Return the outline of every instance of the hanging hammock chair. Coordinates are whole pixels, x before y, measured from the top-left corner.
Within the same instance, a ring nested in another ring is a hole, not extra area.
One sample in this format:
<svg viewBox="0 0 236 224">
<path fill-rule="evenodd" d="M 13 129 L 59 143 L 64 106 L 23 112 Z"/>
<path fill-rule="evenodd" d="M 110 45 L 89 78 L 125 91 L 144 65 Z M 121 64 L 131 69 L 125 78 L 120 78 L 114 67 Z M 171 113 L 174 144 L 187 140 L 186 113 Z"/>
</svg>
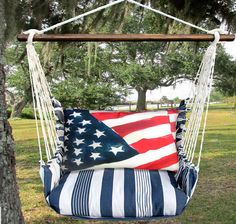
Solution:
<svg viewBox="0 0 236 224">
<path fill-rule="evenodd" d="M 32 42 L 35 34 L 41 34 L 62 25 L 124 1 L 119 0 L 41 31 L 33 30 L 28 30 L 27 52 L 32 90 L 40 157 L 40 175 L 44 185 L 44 192 L 47 204 L 60 214 L 77 218 L 106 219 L 142 219 L 175 216 L 182 213 L 192 196 L 197 183 L 209 101 L 210 91 L 212 86 L 214 65 L 216 52 L 216 46 L 220 38 L 219 32 L 213 32 L 215 38 L 206 51 L 192 87 L 192 94 L 191 99 L 182 101 L 178 108 L 141 113 L 105 111 L 96 112 L 87 110 L 62 108 L 60 102 L 53 98 L 42 67 Z M 131 0 L 128 1 L 202 30 L 205 30 L 154 9 Z M 195 150 L 205 107 L 205 111 L 200 148 L 196 156 Z M 40 140 L 40 130 L 44 140 L 45 155 L 42 152 Z M 186 124 L 186 113 L 189 113 L 189 118 Z M 47 157 L 47 163 L 43 162 L 44 155 Z M 38 116 L 41 128 L 39 128 Z"/>
</svg>

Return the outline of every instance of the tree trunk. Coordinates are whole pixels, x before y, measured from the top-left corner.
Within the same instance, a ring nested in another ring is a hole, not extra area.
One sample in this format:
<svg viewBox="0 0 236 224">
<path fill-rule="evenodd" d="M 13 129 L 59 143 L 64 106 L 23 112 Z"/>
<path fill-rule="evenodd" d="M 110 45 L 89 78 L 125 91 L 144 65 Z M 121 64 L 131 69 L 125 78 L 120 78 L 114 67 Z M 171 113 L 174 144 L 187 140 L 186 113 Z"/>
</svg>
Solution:
<svg viewBox="0 0 236 224">
<path fill-rule="evenodd" d="M 138 112 L 146 110 L 146 95 L 147 89 L 143 88 L 140 88 L 136 89 L 138 93 L 138 97 L 136 111 L 140 111 Z"/>
<path fill-rule="evenodd" d="M 5 1 L 0 1 L 0 63 L 0 215 L 1 213 L 0 222 L 2 224 L 20 224 L 25 222 L 22 215 L 20 202 L 18 189 L 16 181 L 15 160 L 13 139 L 12 135 L 11 128 L 7 120 L 6 102 L 5 95 L 5 79 L 4 64 L 3 62 L 5 45 L 4 41 L 5 37 L 6 24 L 4 19 L 5 17 L 5 4 L 4 6 Z"/>
<path fill-rule="evenodd" d="M 25 99 L 21 99 L 21 100 L 13 105 L 11 114 L 11 118 L 16 118 L 21 116 L 22 111 L 26 105 L 27 104 L 27 100 Z"/>
</svg>

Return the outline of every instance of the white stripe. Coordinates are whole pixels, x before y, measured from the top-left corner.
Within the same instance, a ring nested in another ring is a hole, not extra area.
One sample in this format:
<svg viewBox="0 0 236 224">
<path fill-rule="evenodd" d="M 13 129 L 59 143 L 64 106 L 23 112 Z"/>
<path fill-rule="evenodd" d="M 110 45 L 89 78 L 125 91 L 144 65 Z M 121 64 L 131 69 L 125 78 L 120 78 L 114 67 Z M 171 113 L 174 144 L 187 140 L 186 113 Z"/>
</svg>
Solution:
<svg viewBox="0 0 236 224">
<path fill-rule="evenodd" d="M 104 171 L 103 169 L 99 170 L 94 171 L 93 176 L 91 182 L 89 196 L 89 216 L 92 218 L 99 218 L 101 217 L 100 202 L 101 195 L 102 183 Z"/>
<path fill-rule="evenodd" d="M 40 167 L 39 172 L 42 183 L 44 184 L 44 170 L 43 165 L 40 165 Z"/>
<path fill-rule="evenodd" d="M 176 113 L 172 114 L 169 114 L 169 121 L 172 122 L 176 122 L 177 120 L 178 114 Z"/>
<path fill-rule="evenodd" d="M 130 115 L 125 116 L 120 118 L 114 119 L 112 119 L 104 120 L 103 123 L 110 127 L 112 127 L 125 124 L 142 120 L 150 118 L 157 116 L 168 116 L 168 112 L 164 110 L 162 111 L 150 112 L 138 113 Z"/>
<path fill-rule="evenodd" d="M 176 132 L 172 132 L 172 135 L 175 140 L 176 138 Z"/>
<path fill-rule="evenodd" d="M 124 169 L 115 169 L 114 171 L 113 184 L 112 201 L 112 211 L 113 217 L 119 218 L 123 218 L 125 216 L 124 211 Z"/>
<path fill-rule="evenodd" d="M 156 150 L 150 150 L 144 153 L 140 154 L 137 155 L 131 158 L 121 161 L 118 162 L 101 164 L 93 167 L 93 169 L 108 168 L 124 168 L 124 167 L 128 168 L 132 168 L 137 167 L 144 164 L 155 161 L 165 156 L 167 156 L 173 153 L 176 153 L 176 148 L 175 143 L 173 143 L 166 146 Z M 172 171 L 177 170 L 178 168 L 178 164 L 176 164 L 176 165 Z"/>
<path fill-rule="evenodd" d="M 142 139 L 147 139 L 156 138 L 164 136 L 171 134 L 171 128 L 170 124 L 164 124 L 160 125 L 152 127 L 137 131 L 132 132 L 124 137 L 124 139 L 128 144 L 132 144 Z"/>
<path fill-rule="evenodd" d="M 71 172 L 67 178 L 65 183 L 62 189 L 60 196 L 59 202 L 60 214 L 65 215 L 72 215 L 72 211 L 71 204 L 73 191 L 77 178 L 79 174 L 78 172 Z"/>
<path fill-rule="evenodd" d="M 176 196 L 174 187 L 171 184 L 171 182 L 167 172 L 165 171 L 159 171 L 160 176 L 162 184 L 163 193 L 164 203 L 163 215 L 176 215 Z"/>
<path fill-rule="evenodd" d="M 52 176 L 51 181 L 51 185 L 50 187 L 51 191 L 57 186 L 60 179 L 60 166 L 56 161 L 54 158 L 52 161 L 51 159 L 51 163 L 49 168 L 51 172 Z"/>
<path fill-rule="evenodd" d="M 171 171 L 175 171 L 179 169 L 179 162 L 178 162 L 174 164 L 166 167 L 161 168 L 160 170 L 166 170 Z"/>
<path fill-rule="evenodd" d="M 150 175 L 149 171 L 140 170 L 136 170 L 134 171 L 135 177 L 135 191 L 136 211 L 136 217 L 148 217 L 152 216 L 152 195 L 151 182 Z"/>
</svg>

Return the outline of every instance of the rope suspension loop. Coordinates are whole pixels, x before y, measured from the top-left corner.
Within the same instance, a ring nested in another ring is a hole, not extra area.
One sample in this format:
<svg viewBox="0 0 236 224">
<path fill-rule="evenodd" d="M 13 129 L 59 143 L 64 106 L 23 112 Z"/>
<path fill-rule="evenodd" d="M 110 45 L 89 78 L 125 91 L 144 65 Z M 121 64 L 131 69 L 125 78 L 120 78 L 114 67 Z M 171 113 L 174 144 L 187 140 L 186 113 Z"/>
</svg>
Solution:
<svg viewBox="0 0 236 224">
<path fill-rule="evenodd" d="M 147 9 L 154 12 L 166 17 L 167 17 L 180 23 L 182 23 L 186 25 L 194 28 L 204 32 L 209 33 L 209 31 L 208 30 L 201 27 L 185 21 L 173 16 L 156 9 L 153 9 L 152 7 L 144 5 L 140 3 L 133 0 L 126 0 L 129 2 L 135 4 L 139 6 Z"/>
</svg>

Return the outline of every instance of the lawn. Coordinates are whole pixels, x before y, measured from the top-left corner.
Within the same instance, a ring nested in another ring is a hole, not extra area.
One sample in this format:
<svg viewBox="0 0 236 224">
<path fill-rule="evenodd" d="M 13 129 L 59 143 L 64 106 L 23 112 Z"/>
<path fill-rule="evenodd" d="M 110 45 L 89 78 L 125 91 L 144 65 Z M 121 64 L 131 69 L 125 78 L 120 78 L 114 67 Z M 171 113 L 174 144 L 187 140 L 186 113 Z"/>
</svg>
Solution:
<svg viewBox="0 0 236 224">
<path fill-rule="evenodd" d="M 199 182 L 193 198 L 183 215 L 173 219 L 164 219 L 147 223 L 173 223 L 177 224 L 190 223 L 211 223 L 236 224 L 236 144 L 236 112 L 228 108 L 209 110 L 207 130 L 202 158 L 200 176 Z M 27 223 L 34 223 L 38 224 L 47 223 L 95 223 L 95 222 L 79 221 L 57 215 L 53 210 L 48 207 L 44 199 L 42 185 L 38 173 L 39 166 L 38 161 L 39 160 L 34 120 L 29 120 L 23 119 L 11 121 L 16 145 L 17 169 L 17 175 L 24 216 Z M 109 222 L 96 222 L 97 223 L 111 223 Z"/>
</svg>

